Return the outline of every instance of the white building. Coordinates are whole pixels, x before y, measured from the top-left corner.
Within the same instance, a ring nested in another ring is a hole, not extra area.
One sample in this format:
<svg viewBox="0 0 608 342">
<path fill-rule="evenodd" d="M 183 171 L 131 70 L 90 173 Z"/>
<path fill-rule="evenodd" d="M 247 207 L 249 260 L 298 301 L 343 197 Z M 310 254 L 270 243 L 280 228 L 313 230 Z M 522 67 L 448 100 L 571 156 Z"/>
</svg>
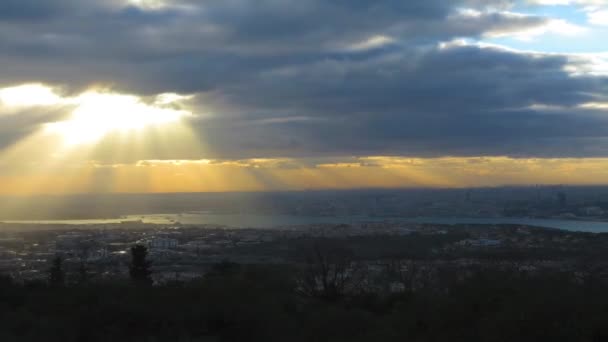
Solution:
<svg viewBox="0 0 608 342">
<path fill-rule="evenodd" d="M 150 240 L 148 244 L 151 249 L 172 249 L 177 247 L 178 245 L 178 240 L 169 238 L 155 238 L 151 240 Z"/>
</svg>

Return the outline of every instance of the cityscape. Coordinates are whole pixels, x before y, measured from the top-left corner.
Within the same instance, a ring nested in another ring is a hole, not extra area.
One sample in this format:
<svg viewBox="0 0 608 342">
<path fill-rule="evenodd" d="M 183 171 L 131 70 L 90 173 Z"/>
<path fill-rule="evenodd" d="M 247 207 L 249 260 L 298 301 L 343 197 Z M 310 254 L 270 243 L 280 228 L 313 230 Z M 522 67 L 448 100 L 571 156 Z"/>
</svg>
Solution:
<svg viewBox="0 0 608 342">
<path fill-rule="evenodd" d="M 75 280 L 81 271 L 86 270 L 87 278 L 99 281 L 128 281 L 129 275 L 130 251 L 133 246 L 140 245 L 147 247 L 153 271 L 152 276 L 155 284 L 185 281 L 202 278 L 217 264 L 229 262 L 245 265 L 278 265 L 289 266 L 304 263 L 305 245 L 318 240 L 331 240 L 344 246 L 365 244 L 367 238 L 375 240 L 370 246 L 358 246 L 369 251 L 356 259 L 371 268 L 396 260 L 422 263 L 428 266 L 448 264 L 465 268 L 473 266 L 495 267 L 495 258 L 504 258 L 505 265 L 511 262 L 522 270 L 530 271 L 546 268 L 575 273 L 579 271 L 577 261 L 583 260 L 588 254 L 602 256 L 608 246 L 608 235 L 517 225 L 499 225 L 459 224 L 445 225 L 390 222 L 365 222 L 354 224 L 317 224 L 266 228 L 234 228 L 216 225 L 149 224 L 138 221 L 126 221 L 121 223 L 107 224 L 76 225 L 40 224 L 1 224 L 2 232 L 0 240 L 0 272 L 19 282 L 46 282 L 51 263 L 59 256 Z M 598 266 L 608 267 L 607 261 L 598 259 Z M 391 239 L 397 240 L 397 245 L 389 248 Z M 408 246 L 419 242 L 422 246 L 414 248 Z"/>
<path fill-rule="evenodd" d="M 608 342 L 608 32 L 608 0 L 0 0 L 0 342 L 440 342 Z"/>
</svg>

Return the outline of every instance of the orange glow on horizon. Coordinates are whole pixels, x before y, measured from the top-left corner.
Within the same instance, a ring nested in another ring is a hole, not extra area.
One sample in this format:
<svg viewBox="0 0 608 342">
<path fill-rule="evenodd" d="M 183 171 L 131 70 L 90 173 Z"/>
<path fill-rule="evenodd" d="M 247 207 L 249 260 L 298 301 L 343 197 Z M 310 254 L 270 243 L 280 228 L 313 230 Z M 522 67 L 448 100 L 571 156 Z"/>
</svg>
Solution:
<svg viewBox="0 0 608 342">
<path fill-rule="evenodd" d="M 212 160 L 190 161 L 144 161 L 128 164 L 109 164 L 85 163 L 73 165 L 66 163 L 43 169 L 31 169 L 26 172 L 0 175 L 0 194 L 18 194 L 119 193 L 220 192 L 371 188 L 392 188 L 425 187 L 450 188 L 507 185 L 550 184 L 564 184 L 587 185 L 608 183 L 608 159 L 515 159 L 504 157 L 449 158 L 430 158 L 365 157 L 352 159 L 359 162 L 315 165 L 303 160 L 291 159 L 289 165 L 284 165 L 285 159 L 280 163 L 272 159 L 230 161 Z"/>
<path fill-rule="evenodd" d="M 0 115 L 15 115 L 24 110 L 45 108 L 64 111 L 64 115 L 43 125 L 36 131 L 0 152 L 0 194 L 30 195 L 36 194 L 213 192 L 372 188 L 440 187 L 445 188 L 539 184 L 608 184 L 608 158 L 538 158 L 520 159 L 505 157 L 456 157 L 428 158 L 375 156 L 355 157 L 223 159 L 209 159 L 204 156 L 215 155 L 205 143 L 205 137 L 198 136 L 183 118 L 194 115 L 187 109 L 190 96 L 177 94 L 161 94 L 145 99 L 137 96 L 90 89 L 79 95 L 63 96 L 54 88 L 39 84 L 31 84 L 0 89 Z M 171 160 L 175 155 L 192 156 L 192 160 Z"/>
</svg>

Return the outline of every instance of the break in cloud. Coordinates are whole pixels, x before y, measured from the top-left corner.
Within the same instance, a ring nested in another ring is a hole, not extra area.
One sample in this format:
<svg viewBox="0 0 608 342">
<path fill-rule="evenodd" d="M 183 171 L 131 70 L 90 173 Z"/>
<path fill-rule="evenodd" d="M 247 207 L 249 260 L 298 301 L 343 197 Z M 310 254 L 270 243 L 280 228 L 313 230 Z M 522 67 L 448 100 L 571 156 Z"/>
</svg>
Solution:
<svg viewBox="0 0 608 342">
<path fill-rule="evenodd" d="M 603 23 L 604 1 L 414 0 L 263 0 L 259 1 L 241 0 L 136 0 L 5 0 L 0 2 L 0 88 L 35 82 L 53 87 L 56 96 L 73 99 L 95 87 L 140 97 L 151 104 L 158 94 L 175 93 L 190 96 L 169 106 L 192 113 L 182 119 L 205 146 L 203 150 L 184 147 L 129 155 L 130 159 L 189 159 L 302 158 L 387 155 L 425 157 L 460 156 L 560 157 L 589 157 L 608 156 L 608 55 L 596 54 L 557 54 L 546 51 L 521 51 L 483 42 L 492 37 L 529 37 L 542 40 L 542 34 L 577 35 L 593 28 L 569 22 L 567 17 L 558 18 L 518 12 L 523 3 L 550 6 L 563 5 L 589 14 L 590 22 Z M 42 125 L 62 120 L 74 109 L 71 103 L 33 105 L 21 110 L 0 109 L 0 146 L 7 147 L 35 132 Z M 111 159 L 114 143 L 108 140 L 99 145 L 91 159 Z"/>
</svg>

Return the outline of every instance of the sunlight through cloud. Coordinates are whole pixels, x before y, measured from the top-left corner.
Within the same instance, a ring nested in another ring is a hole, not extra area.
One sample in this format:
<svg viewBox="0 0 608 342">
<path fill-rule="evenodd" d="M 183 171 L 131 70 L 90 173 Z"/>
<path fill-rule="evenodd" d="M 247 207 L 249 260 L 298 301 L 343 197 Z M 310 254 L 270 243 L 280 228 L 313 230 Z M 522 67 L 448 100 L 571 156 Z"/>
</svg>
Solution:
<svg viewBox="0 0 608 342">
<path fill-rule="evenodd" d="M 137 96 L 123 95 L 110 93 L 88 92 L 74 99 L 78 106 L 73 112 L 71 118 L 66 121 L 51 123 L 47 124 L 46 128 L 47 132 L 60 134 L 68 145 L 76 145 L 95 142 L 111 132 L 125 132 L 139 130 L 149 126 L 161 125 L 179 121 L 183 117 L 191 114 L 186 111 L 160 107 L 144 103 Z M 182 97 L 175 97 L 171 99 L 163 98 L 161 104 L 169 104 Z"/>
<path fill-rule="evenodd" d="M 14 107 L 23 107 L 46 106 L 54 105 L 62 103 L 64 100 L 49 87 L 41 84 L 25 84 L 19 86 L 4 88 L 0 89 L 0 102 L 3 106 Z"/>
</svg>

